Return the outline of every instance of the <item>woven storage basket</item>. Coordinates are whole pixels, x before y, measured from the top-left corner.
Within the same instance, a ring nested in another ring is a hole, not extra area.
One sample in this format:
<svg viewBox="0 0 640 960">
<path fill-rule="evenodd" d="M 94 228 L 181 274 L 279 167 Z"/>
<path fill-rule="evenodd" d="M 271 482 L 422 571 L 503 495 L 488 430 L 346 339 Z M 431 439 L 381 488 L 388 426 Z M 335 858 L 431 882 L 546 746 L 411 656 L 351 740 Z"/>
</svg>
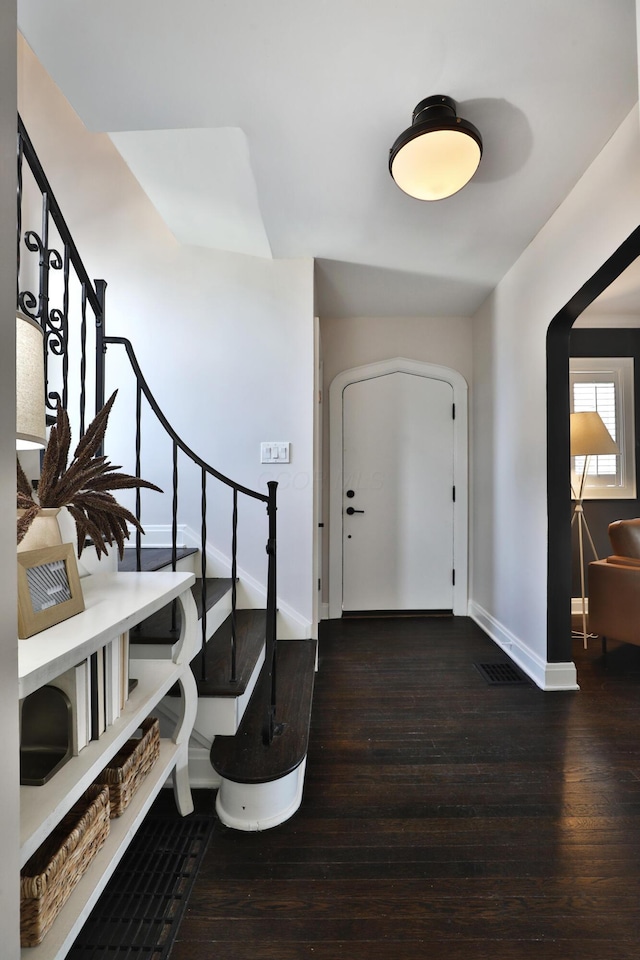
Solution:
<svg viewBox="0 0 640 960">
<path fill-rule="evenodd" d="M 128 740 L 96 779 L 96 784 L 107 785 L 109 789 L 111 818 L 119 817 L 127 807 L 139 786 L 151 769 L 159 756 L 160 740 L 158 719 L 149 716 L 141 725 L 142 737 Z"/>
<path fill-rule="evenodd" d="M 59 912 L 108 836 L 110 826 L 109 805 L 109 794 L 106 788 L 93 785 L 65 816 L 54 830 L 24 866 L 21 872 L 21 946 L 28 947 L 39 945 L 50 928 Z"/>
</svg>

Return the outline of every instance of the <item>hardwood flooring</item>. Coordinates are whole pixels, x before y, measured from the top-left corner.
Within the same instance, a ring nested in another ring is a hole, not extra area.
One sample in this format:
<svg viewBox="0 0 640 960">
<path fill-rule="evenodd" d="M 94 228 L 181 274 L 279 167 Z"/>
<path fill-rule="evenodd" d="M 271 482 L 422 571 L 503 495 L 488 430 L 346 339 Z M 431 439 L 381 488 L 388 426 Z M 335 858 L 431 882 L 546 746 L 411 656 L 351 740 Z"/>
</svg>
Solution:
<svg viewBox="0 0 640 960">
<path fill-rule="evenodd" d="M 640 648 L 611 645 L 606 667 L 595 639 L 585 653 L 579 640 L 575 649 L 581 692 L 544 693 L 533 686 L 489 686 L 472 664 L 506 659 L 472 622 L 465 618 L 333 621 L 322 624 L 304 802 L 290 822 L 260 834 L 237 833 L 217 823 L 170 960 L 615 960 L 633 960 L 640 953 Z"/>
</svg>

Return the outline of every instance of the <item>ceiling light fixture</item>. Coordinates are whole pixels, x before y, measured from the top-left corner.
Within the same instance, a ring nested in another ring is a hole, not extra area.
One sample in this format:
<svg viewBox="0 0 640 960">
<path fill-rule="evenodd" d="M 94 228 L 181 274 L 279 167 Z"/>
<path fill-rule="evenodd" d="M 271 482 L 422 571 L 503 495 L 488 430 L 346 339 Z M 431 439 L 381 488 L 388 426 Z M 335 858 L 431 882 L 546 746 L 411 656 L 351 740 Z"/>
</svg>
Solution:
<svg viewBox="0 0 640 960">
<path fill-rule="evenodd" d="M 448 197 L 459 191 L 474 175 L 480 162 L 483 147 L 481 134 L 474 125 L 457 116 L 456 102 L 448 96 L 438 95 L 423 99 L 413 111 L 412 125 L 397 138 L 390 151 L 389 168 L 392 178 L 405 193 L 420 200 L 436 200 Z"/>
</svg>

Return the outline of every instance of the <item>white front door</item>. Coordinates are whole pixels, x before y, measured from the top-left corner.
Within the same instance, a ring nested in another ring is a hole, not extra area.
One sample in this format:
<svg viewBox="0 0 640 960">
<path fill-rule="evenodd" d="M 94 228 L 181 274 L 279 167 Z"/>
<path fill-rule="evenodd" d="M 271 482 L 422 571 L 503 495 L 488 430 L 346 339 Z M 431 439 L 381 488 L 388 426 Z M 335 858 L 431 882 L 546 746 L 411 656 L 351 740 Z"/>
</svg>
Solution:
<svg viewBox="0 0 640 960">
<path fill-rule="evenodd" d="M 343 585 L 343 610 L 451 610 L 453 606 L 454 432 L 452 384 L 442 380 L 401 372 L 395 372 L 348 384 L 343 391 Z"/>
</svg>

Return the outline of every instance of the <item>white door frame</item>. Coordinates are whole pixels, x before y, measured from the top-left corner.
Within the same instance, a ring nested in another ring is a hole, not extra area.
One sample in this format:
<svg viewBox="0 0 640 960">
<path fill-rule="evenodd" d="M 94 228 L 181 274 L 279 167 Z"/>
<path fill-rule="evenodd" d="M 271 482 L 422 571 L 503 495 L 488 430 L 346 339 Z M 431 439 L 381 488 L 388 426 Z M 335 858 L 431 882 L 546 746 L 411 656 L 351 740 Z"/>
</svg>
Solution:
<svg viewBox="0 0 640 960">
<path fill-rule="evenodd" d="M 323 382 L 323 365 L 321 335 L 319 318 L 314 317 L 314 438 L 313 451 L 314 473 L 314 502 L 312 580 L 313 585 L 312 620 L 312 638 L 318 639 L 318 625 L 320 620 L 322 563 L 322 546 L 323 470 L 322 466 L 323 442 L 322 422 L 323 418 L 322 396 Z"/>
<path fill-rule="evenodd" d="M 453 593 L 453 615 L 467 615 L 468 609 L 468 384 L 460 373 L 448 367 L 404 358 L 394 358 L 353 368 L 339 373 L 331 383 L 329 392 L 330 440 L 330 498 L 329 513 L 330 527 L 329 550 L 329 617 L 334 620 L 342 617 L 342 597 L 343 539 L 342 535 L 343 485 L 343 394 L 346 387 L 350 384 L 399 372 L 445 381 L 452 386 L 455 408 L 454 433 L 454 480 L 456 495 L 453 510 L 455 582 Z"/>
</svg>

